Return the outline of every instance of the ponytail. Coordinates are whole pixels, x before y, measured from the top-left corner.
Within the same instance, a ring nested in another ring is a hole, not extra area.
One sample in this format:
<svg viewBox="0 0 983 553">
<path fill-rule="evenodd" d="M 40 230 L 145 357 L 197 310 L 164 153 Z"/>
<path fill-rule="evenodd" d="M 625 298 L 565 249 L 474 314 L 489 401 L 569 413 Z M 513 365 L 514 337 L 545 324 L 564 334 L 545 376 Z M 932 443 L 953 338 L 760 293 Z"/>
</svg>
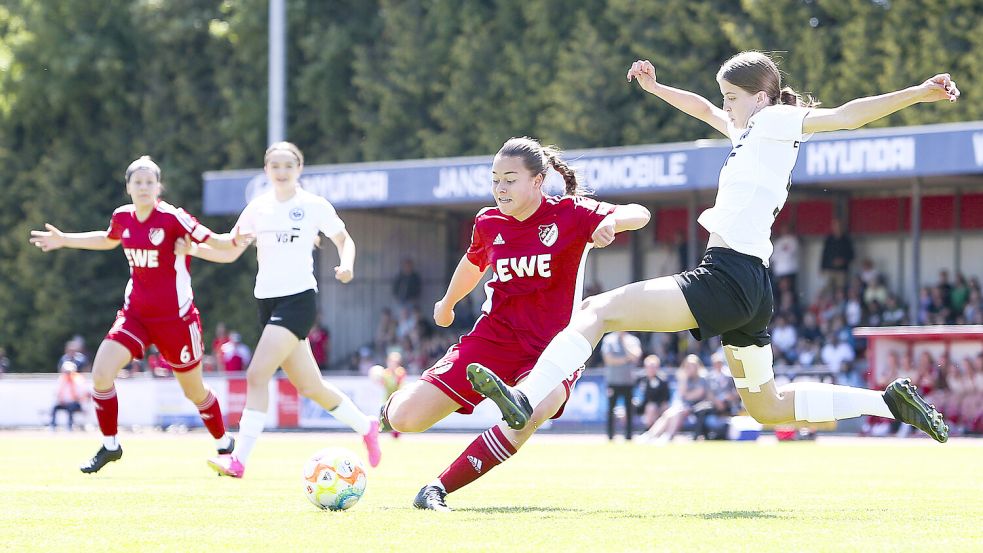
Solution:
<svg viewBox="0 0 983 553">
<path fill-rule="evenodd" d="M 813 107 L 818 107 L 821 103 L 813 98 L 811 95 L 802 96 L 789 86 L 786 86 L 781 89 L 778 103 L 781 104 L 795 106 L 812 108 Z"/>
<path fill-rule="evenodd" d="M 578 181 L 575 171 L 566 164 L 559 156 L 559 150 L 553 146 L 544 146 L 543 151 L 549 165 L 563 177 L 564 183 L 564 194 L 568 196 L 585 196 L 590 194 L 589 190 L 581 185 Z"/>
</svg>

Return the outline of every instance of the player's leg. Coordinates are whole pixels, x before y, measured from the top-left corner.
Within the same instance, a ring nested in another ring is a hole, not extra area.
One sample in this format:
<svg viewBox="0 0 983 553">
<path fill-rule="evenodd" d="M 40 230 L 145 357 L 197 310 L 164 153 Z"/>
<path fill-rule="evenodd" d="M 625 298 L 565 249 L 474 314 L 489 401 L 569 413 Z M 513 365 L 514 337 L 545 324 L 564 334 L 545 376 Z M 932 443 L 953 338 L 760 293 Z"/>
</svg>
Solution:
<svg viewBox="0 0 983 553">
<path fill-rule="evenodd" d="M 884 392 L 838 385 L 810 382 L 794 382 L 778 388 L 775 383 L 772 365 L 772 351 L 770 345 L 760 346 L 753 345 L 738 347 L 728 345 L 724 348 L 728 363 L 744 405 L 750 415 L 763 424 L 777 424 L 795 421 L 812 422 L 827 422 L 867 415 L 896 419 L 921 429 L 939 442 L 945 442 L 948 437 L 948 429 L 939 412 L 920 397 L 908 379 L 896 379 Z"/>
<path fill-rule="evenodd" d="M 529 377 L 515 388 L 521 394 L 515 394 L 479 369 L 472 380 L 478 391 L 495 402 L 503 412 L 511 428 L 522 428 L 532 410 L 523 405 L 523 396 L 533 408 L 562 382 L 575 373 L 587 360 L 603 334 L 616 330 L 671 332 L 696 328 L 697 324 L 683 293 L 674 277 L 662 277 L 634 283 L 585 299 L 567 327 L 556 336 L 543 352 Z"/>
<path fill-rule="evenodd" d="M 103 445 L 95 455 L 79 468 L 84 473 L 95 473 L 108 463 L 119 460 L 123 454 L 118 438 L 118 403 L 114 381 L 121 369 L 130 363 L 134 353 L 121 343 L 107 338 L 99 345 L 92 367 L 93 390 L 91 396 L 93 400 L 100 429 L 103 436 Z"/>
<path fill-rule="evenodd" d="M 234 440 L 226 431 L 224 420 L 219 402 L 212 390 L 205 385 L 203 378 L 201 363 L 188 370 L 180 371 L 175 369 L 173 373 L 186 397 L 195 405 L 204 424 L 216 443 L 216 448 L 219 454 L 227 454 L 232 452 L 234 445 Z"/>
<path fill-rule="evenodd" d="M 420 380 L 393 393 L 383 408 L 381 418 L 387 422 L 390 428 L 396 431 L 412 433 L 425 431 L 441 420 L 460 409 L 461 405 L 448 396 L 446 392 L 431 383 L 424 380 Z"/>
<path fill-rule="evenodd" d="M 297 389 L 299 394 L 316 402 L 337 419 L 362 436 L 366 446 L 370 465 L 374 467 L 378 465 L 381 458 L 381 450 L 378 443 L 379 422 L 370 418 L 360 410 L 344 392 L 323 379 L 314 358 L 307 340 L 300 340 L 292 353 L 282 363 L 282 367 L 291 382 Z"/>
<path fill-rule="evenodd" d="M 509 459 L 532 435 L 544 422 L 554 415 L 569 397 L 567 389 L 562 383 L 535 408 L 528 424 L 522 430 L 513 430 L 503 423 L 493 426 L 480 435 L 442 472 L 438 478 L 420 490 L 414 501 L 414 506 L 421 509 L 444 511 L 452 510 L 446 505 L 446 495 L 451 493 L 473 482 L 486 474 L 493 468 Z"/>
<path fill-rule="evenodd" d="M 227 434 L 220 405 L 214 393 L 204 383 L 201 364 L 201 359 L 204 353 L 200 317 L 197 308 L 193 308 L 179 320 L 146 324 L 152 340 L 157 346 L 163 358 L 171 368 L 186 398 L 196 406 L 204 425 L 216 442 L 216 449 L 220 455 L 231 453 L 234 442 L 231 436 Z"/>
<path fill-rule="evenodd" d="M 295 334 L 283 326 L 267 324 L 264 329 L 252 358 L 246 370 L 247 389 L 245 406 L 243 410 L 233 452 L 229 455 L 222 455 L 208 460 L 208 465 L 219 474 L 239 478 L 244 474 L 244 467 L 265 427 L 269 398 L 268 385 L 276 371 L 295 348 L 300 340 Z"/>
</svg>

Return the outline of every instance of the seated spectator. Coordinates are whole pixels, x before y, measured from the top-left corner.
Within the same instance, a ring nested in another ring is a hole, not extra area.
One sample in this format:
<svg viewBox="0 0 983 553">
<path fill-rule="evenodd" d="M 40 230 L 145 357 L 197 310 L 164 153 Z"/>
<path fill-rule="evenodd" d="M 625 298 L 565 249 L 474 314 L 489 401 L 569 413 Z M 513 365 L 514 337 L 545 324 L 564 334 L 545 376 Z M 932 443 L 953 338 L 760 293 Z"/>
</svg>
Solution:
<svg viewBox="0 0 983 553">
<path fill-rule="evenodd" d="M 711 357 L 711 367 L 707 373 L 706 379 L 708 387 L 708 398 L 694 406 L 693 410 L 696 417 L 696 425 L 694 429 L 694 438 L 702 437 L 706 439 L 725 439 L 730 418 L 740 410 L 741 401 L 732 377 L 727 369 L 724 355 L 718 351 Z"/>
<path fill-rule="evenodd" d="M 656 421 L 653 425 L 643 436 L 643 441 L 661 445 L 669 443 L 674 435 L 683 425 L 687 419 L 693 412 L 693 407 L 708 398 L 708 385 L 705 377 L 706 371 L 697 355 L 686 355 L 681 368 L 677 371 L 675 395 L 671 405 Z"/>
<path fill-rule="evenodd" d="M 60 371 L 66 362 L 73 363 L 76 367 L 78 372 L 86 372 L 90 367 L 90 361 L 83 351 L 84 344 L 80 337 L 75 337 L 65 343 L 64 350 L 64 354 L 58 359 L 58 367 Z"/>
<path fill-rule="evenodd" d="M 903 308 L 899 305 L 897 298 L 893 295 L 888 295 L 881 313 L 881 324 L 884 326 L 895 326 L 907 324 L 907 314 Z"/>
<path fill-rule="evenodd" d="M 833 372 L 842 375 L 848 375 L 851 371 L 850 363 L 855 359 L 855 352 L 848 344 L 842 341 L 839 334 L 834 332 L 827 337 L 827 343 L 822 347 L 820 356 L 824 364 Z"/>
<path fill-rule="evenodd" d="M 774 325 L 771 332 L 772 342 L 777 357 L 781 357 L 787 362 L 794 363 L 797 356 L 795 349 L 798 337 L 795 327 L 790 324 L 783 316 L 776 316 L 774 319 Z"/>
<path fill-rule="evenodd" d="M 797 348 L 798 353 L 797 364 L 804 367 L 811 367 L 819 363 L 820 363 L 820 353 L 819 342 L 801 337 Z"/>
<path fill-rule="evenodd" d="M 56 385 L 56 401 L 51 413 L 50 427 L 55 430 L 56 424 L 56 416 L 59 411 L 65 411 L 67 415 L 67 427 L 69 431 L 73 430 L 74 414 L 82 410 L 81 403 L 86 397 L 86 386 L 84 377 L 78 374 L 77 367 L 72 361 L 65 361 L 61 366 Z"/>
<path fill-rule="evenodd" d="M 873 261 L 869 257 L 862 260 L 859 277 L 867 287 L 872 285 L 879 280 L 882 276 L 877 270 Z"/>
<path fill-rule="evenodd" d="M 983 301 L 981 301 L 981 295 L 979 291 L 970 289 L 967 302 L 963 310 L 963 316 L 967 323 L 968 324 L 983 324 Z"/>
<path fill-rule="evenodd" d="M 635 395 L 638 399 L 636 408 L 638 413 L 642 418 L 643 428 L 649 429 L 668 407 L 670 396 L 670 387 L 666 379 L 660 374 L 661 368 L 661 359 L 656 355 L 652 354 L 645 357 L 643 361 L 644 373 L 636 382 L 635 387 L 636 391 Z"/>
<path fill-rule="evenodd" d="M 229 334 L 229 341 L 222 346 L 221 353 L 224 367 L 226 372 L 237 373 L 245 371 L 251 359 L 251 352 L 250 348 L 241 342 L 241 335 L 234 331 Z"/>
<path fill-rule="evenodd" d="M 397 324 L 390 308 L 383 308 L 381 312 L 379 321 L 376 328 L 374 340 L 374 344 L 377 351 L 381 354 L 397 342 Z"/>
</svg>

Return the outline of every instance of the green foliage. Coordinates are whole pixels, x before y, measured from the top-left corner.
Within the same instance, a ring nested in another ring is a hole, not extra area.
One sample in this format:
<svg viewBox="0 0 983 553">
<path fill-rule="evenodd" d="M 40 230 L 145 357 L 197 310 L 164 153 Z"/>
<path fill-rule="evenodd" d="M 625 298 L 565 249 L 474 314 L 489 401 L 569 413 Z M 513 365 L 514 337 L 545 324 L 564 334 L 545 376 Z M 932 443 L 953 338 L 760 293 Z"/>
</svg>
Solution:
<svg viewBox="0 0 983 553">
<path fill-rule="evenodd" d="M 908 125 L 983 118 L 983 103 L 971 101 L 983 71 L 983 4 L 973 0 L 798 2 L 664 0 L 656 3 L 627 0 L 293 0 L 288 3 L 288 135 L 305 150 L 309 164 L 493 153 L 510 136 L 529 134 L 569 149 L 712 138 L 715 131 L 649 96 L 623 79 L 634 59 L 651 58 L 662 81 L 720 101 L 715 69 L 734 52 L 751 48 L 779 53 L 788 83 L 834 107 L 854 98 L 917 84 L 937 72 L 950 71 L 966 95 L 961 103 L 913 107 L 873 125 Z M 113 209 L 128 201 L 120 181 L 123 167 L 140 154 L 151 154 L 163 165 L 168 201 L 200 214 L 202 171 L 259 166 L 266 140 L 267 10 L 266 0 L 18 0 L 0 6 L 0 328 L 0 345 L 11 349 L 17 370 L 48 370 L 66 338 L 81 332 L 92 346 L 101 339 L 120 302 L 127 271 L 120 252 L 60 251 L 44 255 L 27 244 L 28 232 L 50 222 L 69 232 L 104 228 Z M 226 266 L 195 262 L 195 287 L 207 330 L 222 319 L 254 342 L 256 335 L 251 290 L 255 259 Z M 202 218 L 216 231 L 230 228 L 233 218 Z"/>
</svg>

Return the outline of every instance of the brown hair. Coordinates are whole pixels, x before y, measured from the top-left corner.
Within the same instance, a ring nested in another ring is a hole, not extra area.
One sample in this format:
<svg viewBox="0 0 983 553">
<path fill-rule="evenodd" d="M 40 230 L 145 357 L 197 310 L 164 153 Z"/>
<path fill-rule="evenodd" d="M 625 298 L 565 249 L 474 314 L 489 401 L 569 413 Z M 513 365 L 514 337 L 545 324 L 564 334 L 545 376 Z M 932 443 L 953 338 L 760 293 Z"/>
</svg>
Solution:
<svg viewBox="0 0 983 553">
<path fill-rule="evenodd" d="M 577 181 L 576 172 L 566 164 L 560 157 L 560 150 L 555 146 L 543 146 L 535 139 L 528 137 L 514 137 L 506 141 L 498 153 L 497 157 L 515 157 L 521 159 L 527 170 L 534 174 L 545 174 L 550 166 L 564 178 L 564 193 L 571 196 L 586 195 L 590 192 Z"/>
<path fill-rule="evenodd" d="M 268 147 L 264 155 L 264 165 L 268 162 L 269 156 L 275 151 L 286 151 L 294 155 L 297 159 L 300 165 L 303 165 L 304 161 L 302 152 L 295 144 L 285 141 L 280 141 L 272 144 Z"/>
<path fill-rule="evenodd" d="M 788 86 L 782 87 L 781 74 L 776 64 L 771 57 L 766 54 L 755 51 L 746 51 L 733 56 L 722 65 L 718 71 L 716 78 L 720 80 L 725 80 L 751 94 L 763 91 L 767 94 L 771 104 L 781 104 L 806 107 L 815 107 L 821 104 L 809 95 L 804 97 Z"/>
</svg>

